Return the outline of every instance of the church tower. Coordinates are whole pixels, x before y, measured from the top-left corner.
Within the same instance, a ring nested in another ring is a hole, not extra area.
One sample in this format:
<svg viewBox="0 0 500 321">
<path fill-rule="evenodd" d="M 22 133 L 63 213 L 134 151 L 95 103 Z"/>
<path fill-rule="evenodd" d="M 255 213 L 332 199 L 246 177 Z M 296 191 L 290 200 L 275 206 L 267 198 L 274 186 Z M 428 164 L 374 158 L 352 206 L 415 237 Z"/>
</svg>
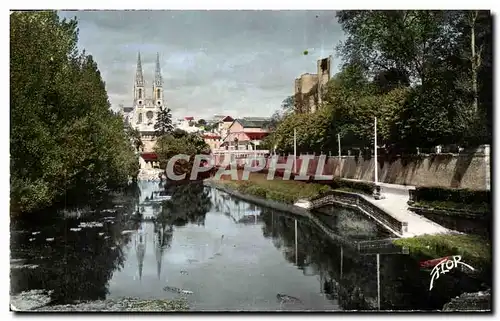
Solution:
<svg viewBox="0 0 500 321">
<path fill-rule="evenodd" d="M 160 62 L 159 53 L 157 53 L 156 60 L 155 73 L 155 77 L 153 85 L 153 100 L 156 108 L 163 107 L 163 81 L 161 73 Z"/>
<path fill-rule="evenodd" d="M 140 52 L 138 54 L 137 62 L 135 79 L 134 88 L 134 106 L 141 107 L 143 107 L 145 99 L 145 87 L 142 66 Z"/>
</svg>

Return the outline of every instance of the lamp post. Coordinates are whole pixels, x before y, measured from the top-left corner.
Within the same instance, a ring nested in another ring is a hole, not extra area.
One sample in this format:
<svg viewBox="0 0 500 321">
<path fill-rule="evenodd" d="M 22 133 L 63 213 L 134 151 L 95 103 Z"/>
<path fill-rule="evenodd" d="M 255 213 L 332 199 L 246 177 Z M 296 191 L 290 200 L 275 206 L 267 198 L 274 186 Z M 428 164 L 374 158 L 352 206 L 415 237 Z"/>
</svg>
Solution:
<svg viewBox="0 0 500 321">
<path fill-rule="evenodd" d="M 294 128 L 294 164 L 293 162 L 294 175 L 296 174 L 296 170 L 297 156 L 297 151 L 296 132 L 296 128 Z"/>
<path fill-rule="evenodd" d="M 374 170 L 375 176 L 374 181 L 375 179 L 375 184 L 378 185 L 378 167 L 377 148 L 377 117 L 375 117 L 374 122 L 374 147 L 375 165 Z"/>
<path fill-rule="evenodd" d="M 377 117 L 375 117 L 374 120 L 374 180 L 375 186 L 373 194 L 373 197 L 377 200 L 381 199 L 382 197 L 380 191 L 380 186 L 378 182 L 378 157 L 377 153 L 378 149 L 377 138 Z"/>
</svg>

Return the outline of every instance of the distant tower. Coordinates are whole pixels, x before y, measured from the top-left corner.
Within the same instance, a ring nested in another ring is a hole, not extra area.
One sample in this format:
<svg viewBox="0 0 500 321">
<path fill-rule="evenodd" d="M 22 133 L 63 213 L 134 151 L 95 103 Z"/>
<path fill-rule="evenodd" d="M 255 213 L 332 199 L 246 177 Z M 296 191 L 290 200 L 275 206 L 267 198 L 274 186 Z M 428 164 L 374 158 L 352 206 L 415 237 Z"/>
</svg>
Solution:
<svg viewBox="0 0 500 321">
<path fill-rule="evenodd" d="M 163 106 L 163 81 L 161 73 L 160 62 L 159 53 L 157 53 L 155 71 L 155 77 L 153 85 L 153 99 L 154 103 L 157 108 Z"/>
<path fill-rule="evenodd" d="M 138 54 L 137 62 L 135 79 L 134 88 L 134 106 L 141 107 L 143 107 L 145 99 L 145 86 L 142 67 L 140 52 Z"/>
<path fill-rule="evenodd" d="M 318 87 L 318 105 L 321 105 L 322 101 L 322 97 L 326 89 L 326 86 L 330 79 L 331 75 L 331 66 L 332 56 L 330 55 L 329 57 L 321 59 L 317 61 L 317 68 L 318 84 L 317 89 Z M 315 106 L 318 107 L 320 106 Z"/>
</svg>

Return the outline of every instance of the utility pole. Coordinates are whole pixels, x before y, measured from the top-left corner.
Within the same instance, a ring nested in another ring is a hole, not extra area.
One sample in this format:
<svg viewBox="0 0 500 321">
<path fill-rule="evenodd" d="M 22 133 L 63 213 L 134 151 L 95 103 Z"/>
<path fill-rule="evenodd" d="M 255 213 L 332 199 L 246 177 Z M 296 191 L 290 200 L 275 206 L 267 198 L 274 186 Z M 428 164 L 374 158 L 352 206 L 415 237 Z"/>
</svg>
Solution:
<svg viewBox="0 0 500 321">
<path fill-rule="evenodd" d="M 377 136 L 377 117 L 375 117 L 374 122 L 374 173 L 375 189 L 373 195 L 376 200 L 378 200 L 384 198 L 381 194 L 380 190 L 381 188 L 378 182 L 378 157 L 377 153 L 378 149 Z"/>
<path fill-rule="evenodd" d="M 378 185 L 378 166 L 377 147 L 377 117 L 375 117 L 374 122 L 374 157 L 375 155 L 374 166 L 375 184 Z"/>
<path fill-rule="evenodd" d="M 338 150 L 339 162 L 341 158 L 341 145 L 340 138 L 340 134 L 337 134 L 338 142 Z"/>
<path fill-rule="evenodd" d="M 297 173 L 296 170 L 297 157 L 297 153 L 296 148 L 297 150 L 296 141 L 296 128 L 294 128 L 294 164 L 293 162 L 294 168 L 293 166 L 294 170 L 294 176 Z"/>
</svg>

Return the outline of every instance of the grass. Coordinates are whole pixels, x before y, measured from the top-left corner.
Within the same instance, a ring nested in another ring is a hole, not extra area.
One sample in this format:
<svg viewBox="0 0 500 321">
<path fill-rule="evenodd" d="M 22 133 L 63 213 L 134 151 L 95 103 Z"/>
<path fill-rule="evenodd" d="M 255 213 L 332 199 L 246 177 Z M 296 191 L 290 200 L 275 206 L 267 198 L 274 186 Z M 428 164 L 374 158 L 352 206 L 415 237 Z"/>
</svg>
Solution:
<svg viewBox="0 0 500 321">
<path fill-rule="evenodd" d="M 459 234 L 442 234 L 438 235 L 426 235 L 410 238 L 403 238 L 392 241 L 399 246 L 405 246 L 410 249 L 410 253 L 431 259 L 454 255 L 461 255 L 464 262 L 470 264 L 476 268 L 491 266 L 492 262 L 491 251 L 491 241 L 477 235 Z"/>
<path fill-rule="evenodd" d="M 267 180 L 267 174 L 259 173 L 251 173 L 248 180 L 231 180 L 229 176 L 222 176 L 218 183 L 226 185 L 242 193 L 264 198 L 276 201 L 280 201 L 291 205 L 300 199 L 306 199 L 315 197 L 327 191 L 332 190 L 329 186 L 321 184 L 290 180 L 284 180 L 278 177 L 272 180 Z M 240 174 L 238 178 L 242 178 Z"/>
</svg>

